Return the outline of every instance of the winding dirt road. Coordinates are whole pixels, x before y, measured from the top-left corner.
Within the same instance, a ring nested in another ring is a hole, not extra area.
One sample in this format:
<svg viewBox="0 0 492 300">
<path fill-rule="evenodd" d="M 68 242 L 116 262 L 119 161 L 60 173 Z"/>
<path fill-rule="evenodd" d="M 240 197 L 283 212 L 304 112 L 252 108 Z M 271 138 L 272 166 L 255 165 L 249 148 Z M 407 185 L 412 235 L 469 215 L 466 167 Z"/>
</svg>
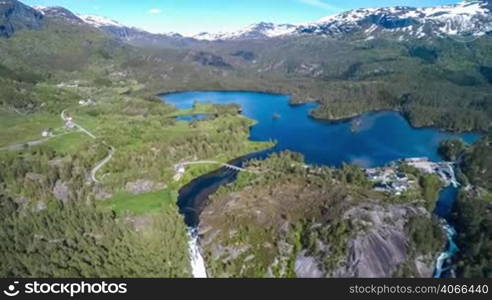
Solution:
<svg viewBox="0 0 492 300">
<path fill-rule="evenodd" d="M 90 173 L 90 176 L 91 180 L 95 183 L 99 183 L 99 180 L 97 180 L 96 175 L 99 170 L 112 159 L 113 155 L 115 151 L 114 147 L 110 146 L 108 146 L 108 155 L 102 160 L 95 165 L 92 169 Z M 96 136 L 82 126 L 74 122 L 72 122 L 75 127 L 89 136 L 94 139 L 96 139 Z M 68 121 L 67 117 L 65 115 L 66 109 L 61 112 L 60 116 L 64 122 Z M 103 143 L 106 145 L 104 142 Z"/>
<path fill-rule="evenodd" d="M 109 146 L 109 149 L 108 154 L 103 160 L 96 164 L 96 165 L 91 171 L 91 180 L 95 183 L 99 183 L 99 182 L 96 177 L 96 173 L 107 163 L 111 160 L 115 151 L 115 149 L 111 146 Z"/>
<path fill-rule="evenodd" d="M 63 133 L 58 135 L 35 140 L 22 143 L 16 144 L 0 147 L 0 151 L 5 150 L 9 150 L 14 151 L 21 150 L 27 147 L 39 145 L 53 138 L 61 136 L 69 133 Z M 90 172 L 90 176 L 91 180 L 95 183 L 99 183 L 96 177 L 96 173 L 106 164 L 111 160 L 115 151 L 114 147 L 108 145 L 108 154 L 102 161 L 98 162 Z M 88 130 L 79 124 L 72 122 L 73 125 L 82 132 L 86 134 L 91 138 L 96 139 L 97 137 Z M 68 119 L 65 114 L 66 110 L 65 108 L 60 114 L 61 119 L 66 123 Z"/>
</svg>

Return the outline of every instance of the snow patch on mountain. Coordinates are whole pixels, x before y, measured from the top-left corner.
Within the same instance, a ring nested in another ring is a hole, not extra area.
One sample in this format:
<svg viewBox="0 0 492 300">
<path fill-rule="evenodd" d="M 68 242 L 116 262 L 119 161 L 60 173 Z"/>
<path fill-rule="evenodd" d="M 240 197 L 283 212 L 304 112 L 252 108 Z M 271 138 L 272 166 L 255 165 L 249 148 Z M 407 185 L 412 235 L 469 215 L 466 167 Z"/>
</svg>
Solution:
<svg viewBox="0 0 492 300">
<path fill-rule="evenodd" d="M 76 15 L 67 9 L 63 7 L 57 6 L 48 7 L 44 6 L 32 6 L 33 10 L 34 9 L 40 13 L 45 16 L 61 18 L 65 19 L 64 20 L 73 24 L 82 24 L 85 22 Z"/>
<path fill-rule="evenodd" d="M 379 8 L 370 8 L 353 10 L 323 18 L 316 22 L 299 27 L 299 32 L 324 35 L 337 35 L 357 32 L 362 29 L 366 34 L 387 33 L 404 33 L 409 37 L 422 38 L 428 36 L 440 36 L 467 35 L 480 36 L 492 30 L 492 17 L 488 2 L 483 0 L 479 1 L 464 1 L 456 4 L 432 7 L 417 8 L 402 6 Z"/>
<path fill-rule="evenodd" d="M 38 11 L 42 14 L 44 15 L 45 14 L 45 10 L 49 7 L 37 5 L 33 5 L 35 6 L 32 6 L 32 8 Z M 0 4 L 2 4 L 5 2 L 0 2 Z"/>
<path fill-rule="evenodd" d="M 295 25 L 287 24 L 278 24 L 262 22 L 261 23 L 253 24 L 237 31 L 233 32 L 227 32 L 211 33 L 203 32 L 192 37 L 200 40 L 224 40 L 247 39 L 252 39 L 271 38 L 291 34 L 295 32 L 297 28 Z"/>
<path fill-rule="evenodd" d="M 116 21 L 115 21 L 108 18 L 95 15 L 90 15 L 78 14 L 80 15 L 76 15 L 83 20 L 86 23 L 90 25 L 94 26 L 98 28 L 107 26 L 122 27 L 126 27 Z"/>
</svg>

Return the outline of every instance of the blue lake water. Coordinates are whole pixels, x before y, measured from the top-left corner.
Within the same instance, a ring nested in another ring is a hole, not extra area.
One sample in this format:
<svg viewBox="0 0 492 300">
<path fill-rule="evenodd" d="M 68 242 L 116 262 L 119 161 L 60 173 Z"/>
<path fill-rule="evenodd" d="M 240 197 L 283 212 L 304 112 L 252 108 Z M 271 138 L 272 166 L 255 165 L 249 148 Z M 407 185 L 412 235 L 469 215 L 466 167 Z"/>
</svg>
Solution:
<svg viewBox="0 0 492 300">
<path fill-rule="evenodd" d="M 256 141 L 264 141 L 273 140 L 277 141 L 277 145 L 273 151 L 289 150 L 301 153 L 305 156 L 306 163 L 339 166 L 343 163 L 354 163 L 364 167 L 380 166 L 398 159 L 412 157 L 427 157 L 432 160 L 436 161 L 440 160 L 437 150 L 440 141 L 450 138 L 460 138 L 469 143 L 475 142 L 479 136 L 473 133 L 459 134 L 446 133 L 432 128 L 417 129 L 411 127 L 407 121 L 399 114 L 395 112 L 385 112 L 367 113 L 358 118 L 360 125 L 354 133 L 352 129 L 352 122 L 331 122 L 316 120 L 309 116 L 309 112 L 316 107 L 315 103 L 293 106 L 289 104 L 290 96 L 284 95 L 249 92 L 212 92 L 195 91 L 162 95 L 163 99 L 181 109 L 191 108 L 194 102 L 210 102 L 220 104 L 226 104 L 235 103 L 241 105 L 243 115 L 258 121 L 258 124 L 252 127 L 250 133 L 250 139 Z"/>
</svg>

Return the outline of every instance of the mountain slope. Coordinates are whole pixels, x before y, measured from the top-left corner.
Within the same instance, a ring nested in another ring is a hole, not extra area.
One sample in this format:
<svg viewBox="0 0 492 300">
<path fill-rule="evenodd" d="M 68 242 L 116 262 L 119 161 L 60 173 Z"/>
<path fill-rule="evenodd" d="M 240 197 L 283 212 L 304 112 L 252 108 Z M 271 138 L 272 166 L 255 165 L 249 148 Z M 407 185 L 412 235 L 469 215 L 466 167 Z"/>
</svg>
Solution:
<svg viewBox="0 0 492 300">
<path fill-rule="evenodd" d="M 38 29 L 42 27 L 43 21 L 43 15 L 39 12 L 34 9 L 19 2 L 15 0 L 2 0 L 0 3 L 0 37 L 9 37 L 13 35 L 16 31 L 26 29 Z"/>
<path fill-rule="evenodd" d="M 137 28 L 124 25 L 108 18 L 95 15 L 76 15 L 63 8 L 43 7 L 36 7 L 42 12 L 52 17 L 63 18 L 73 23 L 81 25 L 87 25 L 100 30 L 112 37 L 114 37 L 133 45 L 145 47 L 183 47 L 190 40 L 177 33 L 161 34 L 154 34 Z"/>
<path fill-rule="evenodd" d="M 58 6 L 52 7 L 36 6 L 32 7 L 35 9 L 46 17 L 55 18 L 65 21 L 68 23 L 72 24 L 76 24 L 81 25 L 85 22 L 76 15 L 67 9 Z"/>
</svg>

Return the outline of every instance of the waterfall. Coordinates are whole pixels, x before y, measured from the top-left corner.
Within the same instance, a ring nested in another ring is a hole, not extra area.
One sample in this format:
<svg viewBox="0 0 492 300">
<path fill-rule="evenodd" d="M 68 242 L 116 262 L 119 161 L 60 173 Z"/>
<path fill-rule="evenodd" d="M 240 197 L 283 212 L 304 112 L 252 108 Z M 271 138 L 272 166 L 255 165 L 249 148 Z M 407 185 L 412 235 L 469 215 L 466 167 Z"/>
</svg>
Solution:
<svg viewBox="0 0 492 300">
<path fill-rule="evenodd" d="M 190 257 L 191 261 L 192 273 L 194 278 L 207 278 L 206 268 L 205 265 L 204 260 L 200 252 L 198 241 L 198 233 L 196 228 L 189 228 L 188 231 L 189 240 L 188 244 Z"/>
<path fill-rule="evenodd" d="M 449 172 L 451 179 L 450 177 L 450 182 L 453 186 L 454 188 L 458 188 L 459 184 L 460 185 L 456 178 L 454 167 L 453 163 L 448 163 Z"/>
<path fill-rule="evenodd" d="M 453 240 L 457 233 L 455 229 L 445 221 L 443 219 L 443 229 L 445 230 L 447 238 L 447 243 L 448 245 L 446 250 L 440 254 L 438 258 L 437 258 L 434 276 L 434 278 L 439 278 L 443 275 L 441 274 L 449 268 L 444 267 L 447 261 L 453 257 L 458 251 L 458 247 L 456 245 Z"/>
</svg>

